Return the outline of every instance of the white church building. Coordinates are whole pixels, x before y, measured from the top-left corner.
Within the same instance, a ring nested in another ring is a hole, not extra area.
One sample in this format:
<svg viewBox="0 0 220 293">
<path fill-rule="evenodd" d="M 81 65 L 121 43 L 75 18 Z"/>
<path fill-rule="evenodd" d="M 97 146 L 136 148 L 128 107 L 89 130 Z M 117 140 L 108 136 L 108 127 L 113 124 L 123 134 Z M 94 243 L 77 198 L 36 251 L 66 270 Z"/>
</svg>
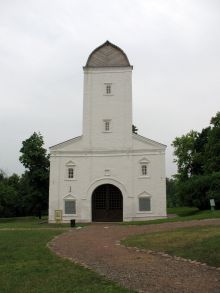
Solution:
<svg viewBox="0 0 220 293">
<path fill-rule="evenodd" d="M 139 135 L 132 132 L 132 67 L 125 53 L 118 47 L 107 41 L 91 53 L 84 68 L 83 125 L 83 134 L 79 136 L 51 147 L 50 166 L 49 211 L 49 222 L 53 223 L 58 220 L 64 223 L 74 219 L 78 222 L 103 222 L 145 220 L 166 217 L 165 145 Z"/>
</svg>

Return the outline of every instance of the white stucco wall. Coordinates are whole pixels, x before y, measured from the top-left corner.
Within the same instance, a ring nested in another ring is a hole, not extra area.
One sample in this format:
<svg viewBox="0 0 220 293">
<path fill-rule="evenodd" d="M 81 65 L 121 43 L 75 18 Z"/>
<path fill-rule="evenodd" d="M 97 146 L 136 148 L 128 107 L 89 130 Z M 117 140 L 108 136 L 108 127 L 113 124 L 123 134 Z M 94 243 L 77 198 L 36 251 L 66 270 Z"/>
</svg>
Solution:
<svg viewBox="0 0 220 293">
<path fill-rule="evenodd" d="M 90 68 L 84 69 L 84 91 L 83 124 L 84 148 L 91 149 L 125 149 L 131 148 L 132 139 L 131 141 L 132 132 L 131 134 L 132 124 L 132 84 L 131 77 L 132 69 L 129 67 L 123 68 L 117 67 L 115 68 Z M 111 132 L 106 134 L 103 130 L 103 120 L 110 119 L 111 121 Z M 107 83 L 111 84 L 112 93 L 109 95 L 106 94 L 105 87 L 106 82 Z"/>
<path fill-rule="evenodd" d="M 112 184 L 118 187 L 121 191 L 123 195 L 123 221 L 166 217 L 165 171 L 164 167 L 165 165 L 164 159 L 165 157 L 164 150 L 155 150 L 151 149 L 151 151 L 140 152 L 130 151 L 114 153 L 110 151 L 103 153 L 99 152 L 95 153 L 81 153 L 74 154 L 74 151 L 68 154 L 64 151 L 56 151 L 51 157 L 50 188 L 50 201 L 49 218 L 52 223 L 54 220 L 54 210 L 59 209 L 64 210 L 64 200 L 66 196 L 71 195 L 76 201 L 76 215 L 66 216 L 63 213 L 63 222 L 68 221 L 73 218 L 80 222 L 90 222 L 92 217 L 91 200 L 92 193 L 96 187 L 102 184 Z M 140 195 L 151 197 L 151 212 L 139 212 L 138 201 Z M 75 179 L 67 179 L 66 175 L 68 166 L 67 163 L 71 161 L 75 164 L 76 175 Z M 148 177 L 141 176 L 140 162 L 143 158 L 148 160 Z M 105 170 L 109 170 L 106 177 Z"/>
</svg>

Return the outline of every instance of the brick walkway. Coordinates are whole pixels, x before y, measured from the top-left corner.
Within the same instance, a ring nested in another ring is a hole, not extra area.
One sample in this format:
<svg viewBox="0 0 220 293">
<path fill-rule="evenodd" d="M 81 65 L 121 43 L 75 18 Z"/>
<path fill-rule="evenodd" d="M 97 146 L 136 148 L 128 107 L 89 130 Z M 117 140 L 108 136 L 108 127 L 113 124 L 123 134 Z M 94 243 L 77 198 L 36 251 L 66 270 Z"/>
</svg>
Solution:
<svg viewBox="0 0 220 293">
<path fill-rule="evenodd" d="M 140 292 L 157 292 L 164 293 L 175 292 L 182 293 L 186 292 L 213 293 L 220 293 L 220 270 L 215 269 L 205 266 L 155 254 L 151 254 L 143 251 L 137 251 L 120 246 L 120 239 L 124 238 L 132 234 L 149 233 L 147 232 L 170 230 L 182 227 L 202 226 L 211 225 L 220 225 L 220 219 L 211 219 L 198 221 L 169 223 L 143 226 L 128 226 L 108 224 L 94 224 L 85 227 L 80 230 L 73 229 L 55 238 L 49 245 L 52 250 L 59 255 L 70 259 L 85 266 L 90 268 L 99 273 L 129 289 L 136 290 Z"/>
</svg>

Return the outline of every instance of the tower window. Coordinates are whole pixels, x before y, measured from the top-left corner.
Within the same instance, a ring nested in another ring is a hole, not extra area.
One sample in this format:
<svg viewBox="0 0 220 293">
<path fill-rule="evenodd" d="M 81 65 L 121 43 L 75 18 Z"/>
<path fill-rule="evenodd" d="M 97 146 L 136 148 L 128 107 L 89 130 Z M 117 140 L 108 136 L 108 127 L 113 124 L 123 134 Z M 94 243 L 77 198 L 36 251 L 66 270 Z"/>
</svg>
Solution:
<svg viewBox="0 0 220 293">
<path fill-rule="evenodd" d="M 111 120 L 104 120 L 104 132 L 110 132 L 111 130 Z"/>
<path fill-rule="evenodd" d="M 105 84 L 106 88 L 106 94 L 108 95 L 112 93 L 112 91 L 111 84 L 107 83 L 109 84 Z"/>
<path fill-rule="evenodd" d="M 105 121 L 105 131 L 109 131 L 110 129 L 110 125 L 109 121 Z"/>
<path fill-rule="evenodd" d="M 74 168 L 68 168 L 68 178 L 72 179 L 73 177 L 74 179 Z"/>
</svg>

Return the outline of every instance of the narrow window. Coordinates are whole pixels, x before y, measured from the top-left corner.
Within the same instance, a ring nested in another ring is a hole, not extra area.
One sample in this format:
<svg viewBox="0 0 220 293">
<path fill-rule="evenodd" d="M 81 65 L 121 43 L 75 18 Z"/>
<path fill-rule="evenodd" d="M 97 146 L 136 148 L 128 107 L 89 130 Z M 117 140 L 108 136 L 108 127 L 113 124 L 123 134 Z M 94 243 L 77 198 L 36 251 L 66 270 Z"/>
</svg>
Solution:
<svg viewBox="0 0 220 293">
<path fill-rule="evenodd" d="M 65 200 L 65 214 L 76 214 L 76 201 L 74 200 Z"/>
<path fill-rule="evenodd" d="M 68 178 L 72 179 L 73 177 L 74 179 L 74 169 L 72 168 L 68 168 Z"/>
<path fill-rule="evenodd" d="M 65 166 L 65 172 L 64 176 L 65 176 L 64 180 L 76 180 L 77 171 L 77 167 L 75 163 L 72 161 L 68 161 Z"/>
<path fill-rule="evenodd" d="M 143 197 L 139 198 L 139 211 L 151 211 L 151 201 L 150 197 Z"/>
<path fill-rule="evenodd" d="M 111 94 L 111 84 L 106 84 L 106 94 Z"/>
<path fill-rule="evenodd" d="M 110 132 L 111 130 L 111 120 L 106 120 L 102 121 L 104 122 L 104 132 Z"/>
<path fill-rule="evenodd" d="M 109 131 L 110 129 L 110 125 L 109 121 L 105 121 L 105 131 Z"/>
<path fill-rule="evenodd" d="M 145 165 L 141 165 L 141 172 L 142 176 L 147 176 L 147 165 L 143 164 Z"/>
</svg>

